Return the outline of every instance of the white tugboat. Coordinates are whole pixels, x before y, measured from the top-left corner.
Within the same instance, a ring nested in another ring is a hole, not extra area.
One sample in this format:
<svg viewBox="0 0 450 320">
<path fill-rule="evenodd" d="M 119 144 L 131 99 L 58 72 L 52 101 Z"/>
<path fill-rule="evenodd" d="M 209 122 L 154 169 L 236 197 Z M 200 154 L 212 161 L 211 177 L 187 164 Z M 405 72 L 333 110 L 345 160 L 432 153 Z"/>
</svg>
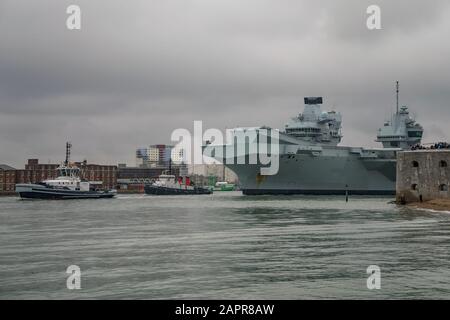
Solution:
<svg viewBox="0 0 450 320">
<path fill-rule="evenodd" d="M 81 179 L 81 169 L 69 163 L 71 144 L 67 142 L 66 147 L 66 159 L 64 163 L 56 169 L 58 173 L 57 178 L 53 179 L 45 180 L 39 183 L 33 184 L 16 184 L 16 191 L 20 196 L 21 198 L 44 199 L 88 199 L 111 198 L 115 196 L 116 194 L 115 190 L 105 191 L 101 191 L 91 190 L 91 183 Z"/>
</svg>

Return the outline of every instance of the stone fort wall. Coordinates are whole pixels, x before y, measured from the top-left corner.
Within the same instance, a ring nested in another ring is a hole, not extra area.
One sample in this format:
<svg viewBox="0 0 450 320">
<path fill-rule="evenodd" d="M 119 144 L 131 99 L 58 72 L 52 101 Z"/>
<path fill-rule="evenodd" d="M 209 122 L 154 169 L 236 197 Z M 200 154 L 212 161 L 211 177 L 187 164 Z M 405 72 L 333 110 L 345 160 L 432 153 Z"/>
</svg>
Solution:
<svg viewBox="0 0 450 320">
<path fill-rule="evenodd" d="M 443 198 L 450 199 L 450 150 L 445 149 L 443 150 L 428 150 L 402 151 L 397 154 L 397 168 L 396 191 L 396 198 L 398 203 L 405 203 L 425 201 Z"/>
</svg>

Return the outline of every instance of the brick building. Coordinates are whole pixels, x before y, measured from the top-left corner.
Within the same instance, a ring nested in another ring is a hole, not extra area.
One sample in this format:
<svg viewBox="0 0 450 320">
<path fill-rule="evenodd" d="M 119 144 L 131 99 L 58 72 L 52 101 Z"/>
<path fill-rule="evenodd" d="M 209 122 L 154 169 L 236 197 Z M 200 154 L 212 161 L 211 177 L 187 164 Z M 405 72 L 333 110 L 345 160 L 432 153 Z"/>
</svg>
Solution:
<svg viewBox="0 0 450 320">
<path fill-rule="evenodd" d="M 59 165 L 57 164 L 40 164 L 38 159 L 29 159 L 25 165 L 25 169 L 16 169 L 16 183 L 37 183 L 47 179 L 52 179 L 56 178 L 56 170 Z"/>
<path fill-rule="evenodd" d="M 169 169 L 166 167 L 153 168 L 143 167 L 128 167 L 125 165 L 119 165 L 117 177 L 117 191 L 120 193 L 144 193 L 144 185 L 151 182 L 156 179 L 162 174 Z M 173 165 L 171 169 L 171 173 L 177 176 L 180 175 L 180 166 Z"/>
<path fill-rule="evenodd" d="M 0 194 L 13 194 L 15 189 L 15 168 L 8 166 L 9 165 L 0 164 Z"/>
<path fill-rule="evenodd" d="M 102 187 L 105 189 L 115 189 L 117 186 L 117 179 L 118 171 L 117 166 L 109 165 L 85 164 L 76 163 L 76 165 L 82 169 L 82 176 L 86 179 L 90 181 L 103 181 Z"/>
<path fill-rule="evenodd" d="M 151 168 L 125 167 L 121 167 L 118 171 L 118 178 L 121 179 L 147 180 L 156 179 L 164 172 L 169 170 L 166 167 L 158 168 Z M 176 167 L 172 167 L 171 173 L 175 175 L 179 175 L 180 168 Z"/>
</svg>

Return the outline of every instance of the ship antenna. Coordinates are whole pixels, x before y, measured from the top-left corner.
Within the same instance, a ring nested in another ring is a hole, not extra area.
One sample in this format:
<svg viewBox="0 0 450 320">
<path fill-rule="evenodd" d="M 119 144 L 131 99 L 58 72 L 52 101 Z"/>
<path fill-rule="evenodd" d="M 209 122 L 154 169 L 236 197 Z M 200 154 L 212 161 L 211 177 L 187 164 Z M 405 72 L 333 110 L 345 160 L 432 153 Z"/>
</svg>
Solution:
<svg viewBox="0 0 450 320">
<path fill-rule="evenodd" d="M 396 112 L 398 115 L 399 109 L 399 81 L 396 81 Z"/>
<path fill-rule="evenodd" d="M 72 146 L 70 142 L 66 142 L 66 153 L 65 166 L 68 166 L 70 160 L 70 156 L 71 148 Z"/>
</svg>

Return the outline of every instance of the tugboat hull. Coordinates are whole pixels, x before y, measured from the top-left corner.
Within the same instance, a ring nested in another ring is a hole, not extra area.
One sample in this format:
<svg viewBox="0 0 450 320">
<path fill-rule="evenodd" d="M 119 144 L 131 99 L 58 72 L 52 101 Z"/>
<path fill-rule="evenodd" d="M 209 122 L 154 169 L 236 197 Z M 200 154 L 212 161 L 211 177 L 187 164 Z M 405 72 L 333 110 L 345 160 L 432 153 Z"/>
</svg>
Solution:
<svg viewBox="0 0 450 320">
<path fill-rule="evenodd" d="M 191 195 L 210 194 L 213 192 L 212 191 L 208 189 L 204 188 L 195 188 L 191 189 L 179 188 L 174 188 L 162 186 L 146 185 L 145 184 L 144 190 L 146 194 L 159 195 Z"/>
<path fill-rule="evenodd" d="M 115 192 L 84 191 L 78 191 L 61 189 L 51 188 L 42 185 L 34 184 L 16 184 L 16 191 L 20 196 L 21 198 L 28 199 L 89 199 L 112 198 L 115 196 Z"/>
</svg>

